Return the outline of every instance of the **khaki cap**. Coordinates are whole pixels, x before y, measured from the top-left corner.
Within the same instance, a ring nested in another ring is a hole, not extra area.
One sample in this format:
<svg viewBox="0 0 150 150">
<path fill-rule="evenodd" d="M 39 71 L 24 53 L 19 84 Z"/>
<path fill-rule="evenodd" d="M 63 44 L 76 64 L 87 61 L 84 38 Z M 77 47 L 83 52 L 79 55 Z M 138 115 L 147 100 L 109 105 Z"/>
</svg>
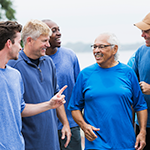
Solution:
<svg viewBox="0 0 150 150">
<path fill-rule="evenodd" d="M 148 13 L 142 21 L 135 24 L 133 24 L 139 28 L 139 29 L 144 30 L 142 31 L 149 30 L 150 28 L 150 13 Z"/>
</svg>

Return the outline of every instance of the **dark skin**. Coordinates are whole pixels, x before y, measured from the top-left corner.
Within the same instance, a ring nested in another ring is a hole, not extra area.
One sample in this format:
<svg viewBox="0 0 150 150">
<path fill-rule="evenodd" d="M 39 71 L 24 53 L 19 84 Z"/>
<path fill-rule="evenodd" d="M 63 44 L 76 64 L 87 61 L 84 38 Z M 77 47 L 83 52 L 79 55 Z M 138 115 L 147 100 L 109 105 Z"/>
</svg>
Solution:
<svg viewBox="0 0 150 150">
<path fill-rule="evenodd" d="M 61 46 L 61 40 L 60 42 L 61 35 L 60 30 L 57 24 L 52 21 L 48 20 L 46 21 L 42 21 L 45 22 L 47 24 L 52 31 L 52 34 L 49 41 L 50 45 L 50 47 L 47 47 L 46 51 L 46 55 L 52 55 L 56 53 L 57 52 L 57 48 Z M 63 127 L 61 131 L 62 133 L 62 137 L 60 138 L 64 139 L 65 137 L 66 136 L 67 136 L 67 140 L 64 146 L 67 147 L 68 143 L 69 144 L 71 136 L 71 130 L 70 132 L 69 122 L 67 126 L 66 123 L 65 124 L 64 122 Z M 65 122 L 66 122 L 68 122 L 67 117 L 65 113 L 61 113 L 64 112 L 65 112 L 65 110 L 64 106 L 60 106 L 62 107 L 59 107 L 59 113 L 60 111 L 62 112 L 58 114 L 57 112 L 58 119 L 59 118 L 63 118 L 64 114 L 66 116 L 65 119 L 66 117 Z M 62 120 L 59 121 L 62 122 Z"/>
<path fill-rule="evenodd" d="M 48 55 L 52 55 L 56 53 L 57 51 L 57 47 L 60 47 L 61 45 L 61 40 L 60 42 L 61 35 L 59 26 L 54 22 L 52 21 L 44 21 L 49 27 L 52 31 L 52 35 L 51 35 L 50 39 L 49 43 L 50 41 L 50 46 L 51 47 L 47 48 L 46 53 Z"/>
</svg>

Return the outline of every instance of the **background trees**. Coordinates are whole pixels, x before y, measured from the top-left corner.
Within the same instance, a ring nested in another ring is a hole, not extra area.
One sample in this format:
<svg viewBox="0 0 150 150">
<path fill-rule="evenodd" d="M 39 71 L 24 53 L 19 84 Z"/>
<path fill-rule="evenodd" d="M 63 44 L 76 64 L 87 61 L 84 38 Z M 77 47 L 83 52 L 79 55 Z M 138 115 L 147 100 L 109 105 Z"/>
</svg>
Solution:
<svg viewBox="0 0 150 150">
<path fill-rule="evenodd" d="M 15 15 L 16 11 L 12 8 L 13 6 L 12 5 L 12 1 L 10 0 L 0 0 L 0 20 L 8 19 L 9 20 L 16 20 Z"/>
</svg>

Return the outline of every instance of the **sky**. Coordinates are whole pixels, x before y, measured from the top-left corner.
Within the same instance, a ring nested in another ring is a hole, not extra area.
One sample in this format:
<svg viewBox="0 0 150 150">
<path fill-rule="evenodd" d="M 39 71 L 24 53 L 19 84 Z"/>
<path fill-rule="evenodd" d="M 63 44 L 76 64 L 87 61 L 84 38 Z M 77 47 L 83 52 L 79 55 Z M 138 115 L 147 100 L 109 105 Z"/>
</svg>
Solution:
<svg viewBox="0 0 150 150">
<path fill-rule="evenodd" d="M 111 32 L 115 34 L 118 38 L 121 44 L 129 44 L 141 42 L 144 42 L 144 40 L 141 36 L 141 31 L 136 27 L 132 24 L 142 21 L 146 15 L 150 12 L 150 0 L 12 0 L 13 4 L 13 7 L 16 11 L 16 20 L 24 26 L 29 20 L 34 19 L 42 20 L 45 19 L 49 19 L 57 23 L 60 28 L 62 35 L 61 40 L 63 45 L 69 42 L 74 43 L 79 42 L 88 43 L 92 44 L 97 36 L 101 33 L 106 32 Z"/>
</svg>

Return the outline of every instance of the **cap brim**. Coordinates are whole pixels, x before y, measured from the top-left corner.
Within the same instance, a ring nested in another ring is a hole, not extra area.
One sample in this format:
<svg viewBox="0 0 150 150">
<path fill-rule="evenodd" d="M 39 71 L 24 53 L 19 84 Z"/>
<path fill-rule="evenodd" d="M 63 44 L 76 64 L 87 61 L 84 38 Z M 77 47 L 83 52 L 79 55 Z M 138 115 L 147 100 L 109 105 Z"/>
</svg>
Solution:
<svg viewBox="0 0 150 150">
<path fill-rule="evenodd" d="M 133 24 L 139 28 L 139 29 L 144 30 L 149 30 L 150 29 L 150 25 L 147 24 L 141 21 L 142 22 L 139 22 L 135 24 Z"/>
</svg>

